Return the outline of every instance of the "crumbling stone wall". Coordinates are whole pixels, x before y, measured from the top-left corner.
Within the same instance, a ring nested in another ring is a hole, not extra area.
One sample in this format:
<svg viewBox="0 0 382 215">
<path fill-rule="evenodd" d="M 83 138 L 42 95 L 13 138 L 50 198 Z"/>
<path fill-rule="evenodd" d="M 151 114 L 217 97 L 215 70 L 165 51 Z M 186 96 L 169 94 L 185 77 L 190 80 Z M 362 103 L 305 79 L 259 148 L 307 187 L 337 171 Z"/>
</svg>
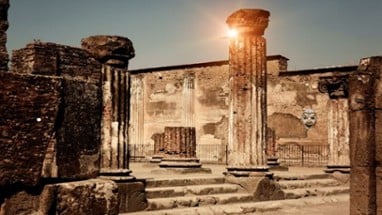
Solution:
<svg viewBox="0 0 382 215">
<path fill-rule="evenodd" d="M 61 45 L 53 43 L 37 41 L 33 43 L 27 44 L 26 47 L 18 50 L 14 50 L 12 54 L 11 71 L 15 73 L 46 75 L 50 76 L 73 77 L 84 80 L 90 80 L 93 82 L 99 82 L 101 79 L 101 72 L 100 74 L 101 65 L 94 57 L 90 57 L 89 53 L 80 48 Z"/>
<path fill-rule="evenodd" d="M 11 72 L 0 73 L 0 126 L 1 130 L 0 137 L 0 191 L 0 214 L 38 213 L 43 214 L 53 213 L 66 214 L 118 214 L 118 186 L 114 181 L 95 179 L 99 173 L 101 109 L 102 104 L 100 83 L 101 73 L 100 65 L 87 51 L 76 48 L 50 43 L 38 43 L 28 44 L 26 48 L 14 51 Z"/>
<path fill-rule="evenodd" d="M 143 113 L 132 112 L 131 114 L 142 115 L 140 123 L 136 120 L 131 121 L 131 140 L 135 140 L 136 134 L 143 137 L 136 141 L 132 141 L 131 144 L 153 144 L 152 136 L 163 132 L 164 126 L 182 126 L 183 98 L 183 84 L 185 75 L 193 73 L 194 78 L 194 104 L 196 136 L 199 150 L 197 156 L 202 161 L 211 161 L 224 162 L 227 139 L 228 119 L 228 61 L 219 61 L 200 64 L 148 69 L 131 71 L 133 80 L 139 80 L 139 91 L 141 96 L 135 97 L 137 86 L 132 84 L 132 103 L 142 108 L 135 107 L 135 111 L 140 109 Z M 267 56 L 268 78 L 268 102 L 268 127 L 275 130 L 276 144 L 290 143 L 309 144 L 328 144 L 328 127 L 327 104 L 329 98 L 327 94 L 319 92 L 318 83 L 320 77 L 352 73 L 353 69 L 349 68 L 320 69 L 301 71 L 287 71 L 287 58 L 280 56 Z M 317 119 L 316 124 L 308 130 L 300 119 L 304 108 L 310 108 L 315 111 Z M 290 130 L 291 125 L 294 129 Z"/>
</svg>

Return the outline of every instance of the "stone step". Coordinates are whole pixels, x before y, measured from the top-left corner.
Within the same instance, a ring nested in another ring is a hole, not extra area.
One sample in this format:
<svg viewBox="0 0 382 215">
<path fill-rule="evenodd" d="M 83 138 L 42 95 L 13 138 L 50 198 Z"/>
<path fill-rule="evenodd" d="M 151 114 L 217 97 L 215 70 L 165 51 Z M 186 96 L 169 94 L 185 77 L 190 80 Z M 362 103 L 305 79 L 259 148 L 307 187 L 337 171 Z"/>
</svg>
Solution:
<svg viewBox="0 0 382 215">
<path fill-rule="evenodd" d="M 246 193 L 230 193 L 228 194 L 219 194 L 207 195 L 193 196 L 189 196 L 170 198 L 164 198 L 148 199 L 148 207 L 146 210 L 152 211 L 155 210 L 160 210 L 177 208 L 192 207 L 196 207 L 208 205 L 217 205 L 241 202 L 248 202 L 253 200 L 253 195 Z"/>
<path fill-rule="evenodd" d="M 319 179 L 323 179 L 330 178 L 331 176 L 330 174 L 326 173 L 321 173 L 303 174 L 298 174 L 286 172 L 285 173 L 281 172 L 279 173 L 274 174 L 273 178 L 277 181 L 286 180 L 302 180 Z"/>
<path fill-rule="evenodd" d="M 147 198 L 151 199 L 154 198 L 159 198 L 176 197 L 188 195 L 206 195 L 210 194 L 229 193 L 234 193 L 238 191 L 239 190 L 239 186 L 234 184 L 208 184 L 206 185 L 194 185 L 186 186 L 166 187 L 162 187 L 146 188 L 146 194 Z"/>
<path fill-rule="evenodd" d="M 131 213 L 119 214 L 122 215 L 185 215 L 183 214 L 192 215 L 198 215 L 202 214 L 217 215 L 225 214 L 226 215 L 249 214 L 261 214 L 265 212 L 270 212 L 274 211 L 275 213 L 283 209 L 292 208 L 300 208 L 311 207 L 315 205 L 325 205 L 329 203 L 349 202 L 349 194 L 339 194 L 341 195 L 336 195 L 324 197 L 310 197 L 302 199 L 293 199 L 272 201 L 254 202 L 236 203 L 221 205 L 210 205 L 199 207 L 171 209 L 154 211 L 144 211 Z"/>
<path fill-rule="evenodd" d="M 160 187 L 166 187 L 183 186 L 196 185 L 217 184 L 221 184 L 225 182 L 225 181 L 224 177 L 218 177 L 210 176 L 202 177 L 197 177 L 177 178 L 170 178 L 152 179 L 148 179 L 146 182 L 146 186 L 147 188 Z"/>
<path fill-rule="evenodd" d="M 301 180 L 286 180 L 278 181 L 278 183 L 281 187 L 283 189 L 296 189 L 301 188 L 320 187 L 326 187 L 339 186 L 340 184 L 337 180 L 327 178 L 329 179 L 321 179 Z"/>
<path fill-rule="evenodd" d="M 313 187 L 309 188 L 289 189 L 283 190 L 285 195 L 285 199 L 297 199 L 306 197 L 317 196 L 324 196 L 340 194 L 349 193 L 350 187 L 348 186 L 336 186 L 334 187 Z"/>
</svg>

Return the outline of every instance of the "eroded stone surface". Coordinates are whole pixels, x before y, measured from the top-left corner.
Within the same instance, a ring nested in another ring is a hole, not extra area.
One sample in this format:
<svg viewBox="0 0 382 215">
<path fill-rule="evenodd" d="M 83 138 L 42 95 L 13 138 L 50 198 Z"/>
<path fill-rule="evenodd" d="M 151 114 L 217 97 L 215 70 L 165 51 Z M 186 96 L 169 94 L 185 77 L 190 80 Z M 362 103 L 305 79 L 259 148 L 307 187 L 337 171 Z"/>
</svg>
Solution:
<svg viewBox="0 0 382 215">
<path fill-rule="evenodd" d="M 112 61 L 108 62 L 112 64 L 123 65 L 127 65 L 129 59 L 133 58 L 135 55 L 135 53 L 132 42 L 127 38 L 119 36 L 99 35 L 95 35 L 82 39 L 82 48 L 86 50 L 91 54 L 97 59 L 103 63 L 105 63 L 111 60 L 118 60 L 122 62 Z"/>
<path fill-rule="evenodd" d="M 106 215 L 118 214 L 118 188 L 117 184 L 112 181 L 106 180 L 92 179 L 90 180 L 57 184 L 56 211 L 59 214 L 65 214 L 70 215 L 74 214 L 83 215 L 93 214 L 96 215 L 101 215 L 108 214 Z"/>
<path fill-rule="evenodd" d="M 62 79 L 48 77 L 7 73 L 0 73 L 0 104 L 0 152 L 0 186 L 13 184 L 18 182 L 27 185 L 36 185 L 40 179 L 45 155 L 48 145 L 51 141 L 55 141 L 55 132 L 61 97 L 62 83 Z"/>
</svg>

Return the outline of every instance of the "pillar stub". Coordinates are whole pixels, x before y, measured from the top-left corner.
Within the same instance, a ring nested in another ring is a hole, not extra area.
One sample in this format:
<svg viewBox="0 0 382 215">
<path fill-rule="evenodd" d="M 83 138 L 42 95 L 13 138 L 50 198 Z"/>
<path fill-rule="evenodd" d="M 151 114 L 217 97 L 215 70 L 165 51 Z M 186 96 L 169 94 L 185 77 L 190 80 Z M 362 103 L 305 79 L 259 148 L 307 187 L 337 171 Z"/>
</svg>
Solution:
<svg viewBox="0 0 382 215">
<path fill-rule="evenodd" d="M 82 39 L 81 42 L 82 48 L 87 51 L 95 58 L 99 61 L 104 64 L 108 64 L 117 67 L 127 67 L 129 60 L 135 56 L 135 51 L 132 42 L 128 38 L 119 36 L 103 35 L 96 35 L 92 36 Z"/>
<path fill-rule="evenodd" d="M 236 29 L 240 35 L 240 33 L 245 33 L 254 34 L 259 36 L 263 36 L 264 32 L 268 25 L 269 21 L 270 12 L 265 10 L 259 9 L 241 9 L 233 13 L 227 18 L 226 23 L 228 24 L 229 28 Z"/>
</svg>

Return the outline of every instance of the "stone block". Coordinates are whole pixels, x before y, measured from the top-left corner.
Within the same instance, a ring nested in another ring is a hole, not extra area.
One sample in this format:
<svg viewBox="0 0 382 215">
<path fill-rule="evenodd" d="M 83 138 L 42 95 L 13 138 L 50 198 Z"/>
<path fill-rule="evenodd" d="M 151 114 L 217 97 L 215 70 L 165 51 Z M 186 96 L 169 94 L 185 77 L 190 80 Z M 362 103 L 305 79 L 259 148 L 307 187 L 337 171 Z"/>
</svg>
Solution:
<svg viewBox="0 0 382 215">
<path fill-rule="evenodd" d="M 242 187 L 246 190 L 254 195 L 254 200 L 257 201 L 280 200 L 284 199 L 284 193 L 281 189 L 280 185 L 279 185 L 272 180 L 271 180 L 267 177 L 245 177 L 225 176 L 226 182 L 240 185 Z"/>
<path fill-rule="evenodd" d="M 116 183 L 110 180 L 91 179 L 89 180 L 56 184 L 56 206 L 55 210 L 56 214 L 65 215 L 90 215 L 88 214 L 97 215 L 109 215 L 118 214 L 118 187 Z"/>
<path fill-rule="evenodd" d="M 60 111 L 57 118 L 56 147 L 57 158 L 56 158 L 58 173 L 57 177 L 62 178 L 74 179 L 87 178 L 92 178 L 97 176 L 99 171 L 99 164 L 101 108 L 101 92 L 99 86 L 93 83 L 65 78 L 63 80 L 62 101 Z"/>
<path fill-rule="evenodd" d="M 143 182 L 137 181 L 135 182 L 118 182 L 117 184 L 119 189 L 118 193 L 119 197 L 119 212 L 122 213 L 138 211 L 141 211 L 147 208 L 147 200 L 145 190 L 145 185 Z"/>
<path fill-rule="evenodd" d="M 100 126 L 101 110 L 101 92 L 97 84 L 75 79 L 12 73 L 0 73 L 0 104 L 0 152 L 0 187 L 12 184 L 20 183 L 27 186 L 36 186 L 42 177 L 48 178 L 71 179 L 85 179 L 97 176 L 99 171 Z"/>
<path fill-rule="evenodd" d="M 351 171 L 350 182 L 350 215 L 367 214 L 375 214 L 376 206 L 376 187 L 375 168 L 371 167 L 352 167 Z"/>
<path fill-rule="evenodd" d="M 82 215 L 111 215 L 118 214 L 118 187 L 113 181 L 96 179 L 88 180 L 73 182 L 61 183 L 46 185 L 42 187 L 35 187 L 17 191 L 10 192 L 0 198 L 0 215 L 40 214 Z"/>
<path fill-rule="evenodd" d="M 57 78 L 6 73 L 0 73 L 0 152 L 0 186 L 20 182 L 26 185 L 35 185 L 39 182 L 44 158 L 49 142 L 53 140 L 56 123 L 56 118 L 59 108 L 62 85 L 62 80 Z"/>
<path fill-rule="evenodd" d="M 37 214 L 52 214 L 54 210 L 55 198 L 55 187 L 51 185 L 43 186 L 39 186 L 22 190 L 19 190 L 19 188 L 14 187 L 11 189 L 6 190 L 2 192 L 2 195 L 0 195 L 0 215 L 4 215 Z M 17 190 L 11 190 L 15 188 Z"/>
<path fill-rule="evenodd" d="M 374 119 L 373 112 L 365 110 L 366 111 L 354 111 L 350 112 L 349 122 L 350 124 L 350 155 L 351 167 L 369 167 L 374 165 L 375 154 L 375 150 Z"/>
</svg>

